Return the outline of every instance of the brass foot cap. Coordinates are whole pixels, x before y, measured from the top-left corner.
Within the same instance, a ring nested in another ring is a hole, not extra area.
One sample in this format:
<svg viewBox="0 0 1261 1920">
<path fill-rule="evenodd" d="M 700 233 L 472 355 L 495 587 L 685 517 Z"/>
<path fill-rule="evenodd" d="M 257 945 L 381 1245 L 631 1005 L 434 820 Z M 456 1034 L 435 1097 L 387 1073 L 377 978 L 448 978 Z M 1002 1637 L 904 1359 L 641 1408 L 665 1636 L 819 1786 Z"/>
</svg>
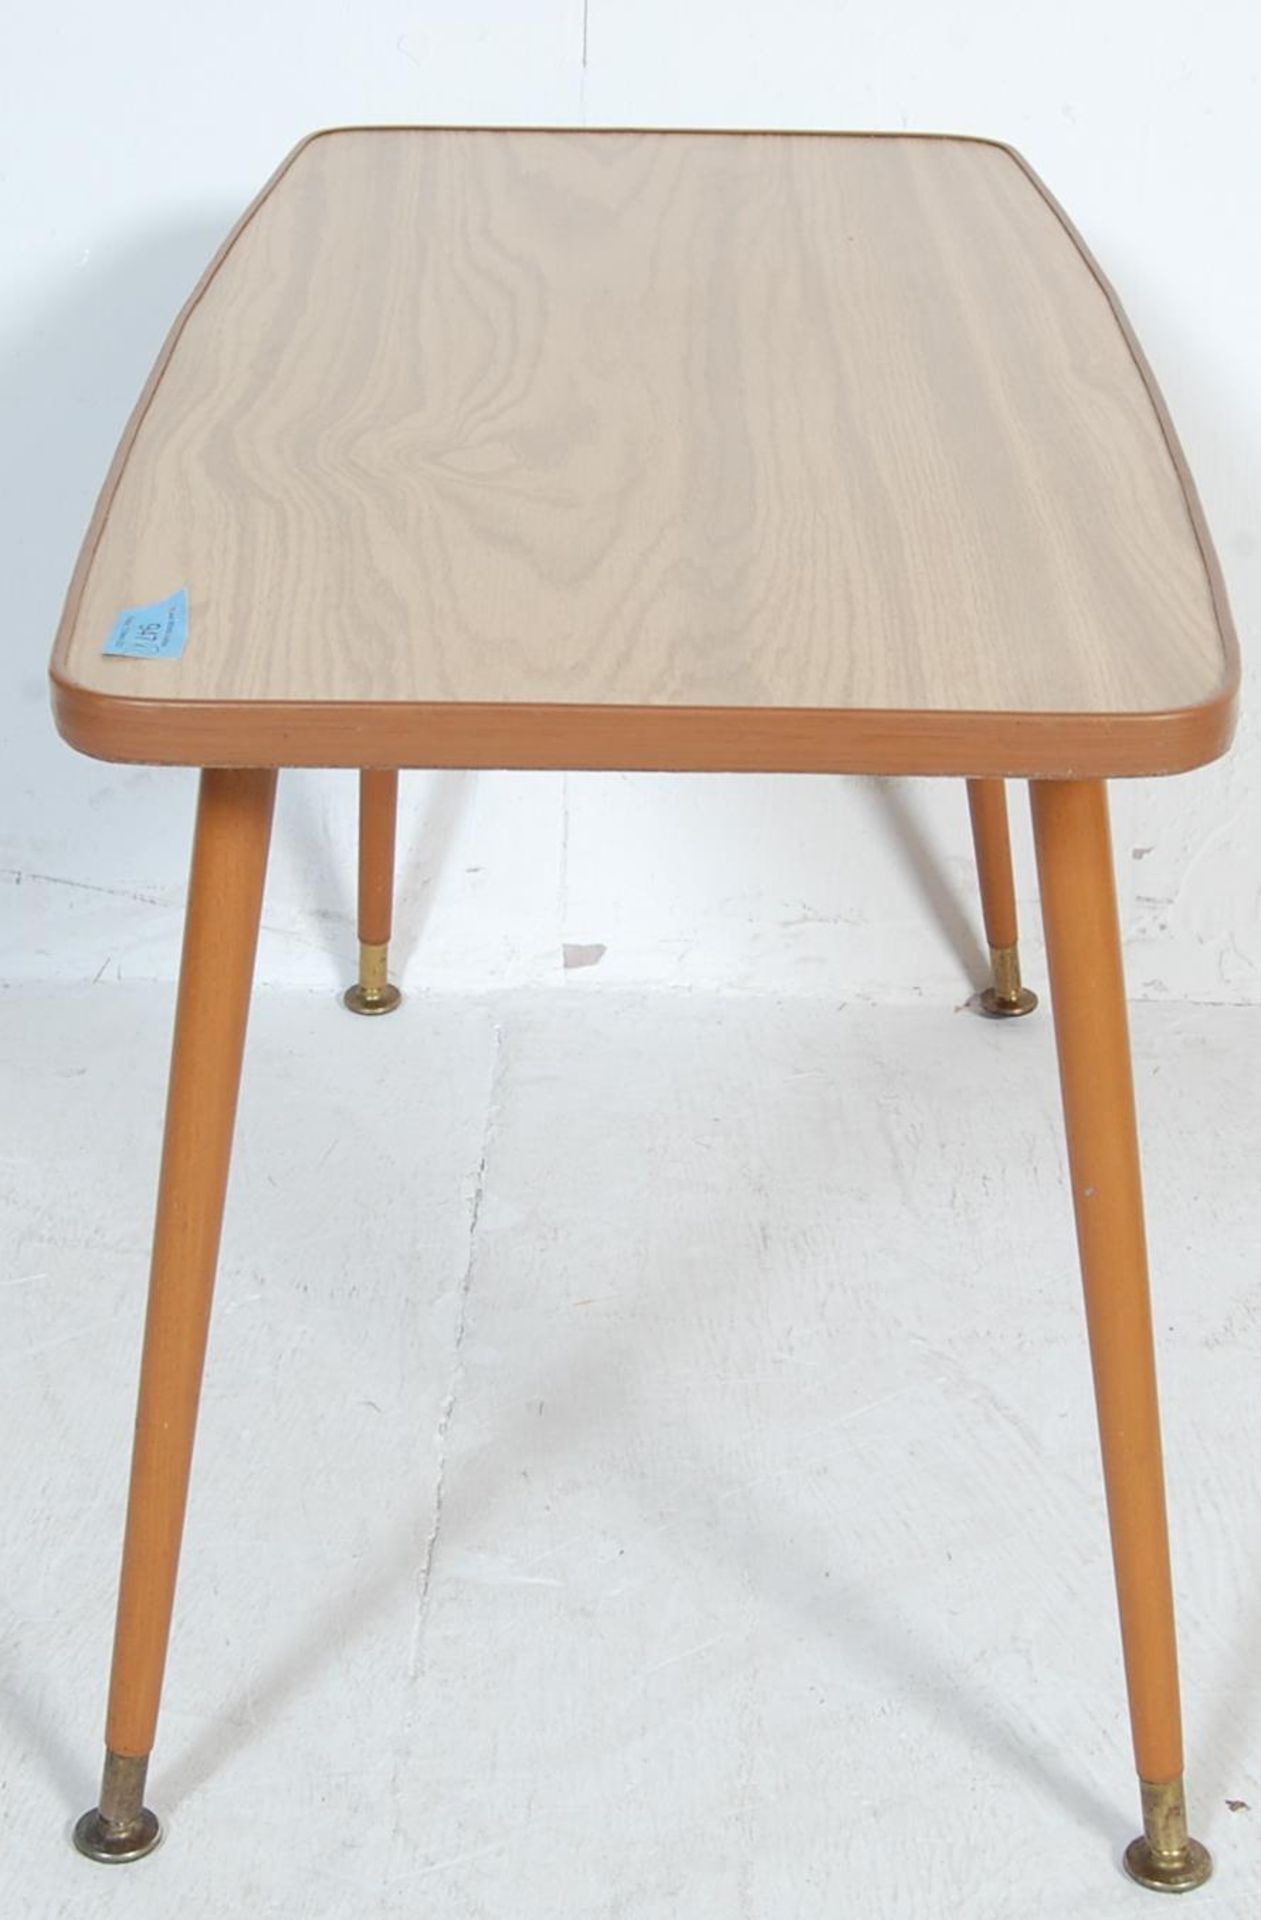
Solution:
<svg viewBox="0 0 1261 1920">
<path fill-rule="evenodd" d="M 1001 996 L 992 985 L 981 993 L 978 1000 L 979 1010 L 989 1018 L 1011 1018 L 1026 1015 L 1035 1010 L 1038 1004 L 1037 995 L 1030 989 L 1022 987 L 1014 997 Z"/>
<path fill-rule="evenodd" d="M 399 1006 L 402 997 L 400 989 L 388 981 L 384 988 L 378 991 L 365 990 L 359 982 L 351 986 L 343 996 L 343 1004 L 353 1013 L 370 1016 L 389 1013 Z"/>
<path fill-rule="evenodd" d="M 73 1839 L 76 1849 L 87 1858 L 104 1863 L 125 1863 L 145 1857 L 157 1847 L 162 1837 L 162 1830 L 156 1815 L 149 1808 L 143 1808 L 135 1821 L 123 1826 L 103 1820 L 98 1809 L 94 1808 L 82 1816 L 74 1828 Z"/>
<path fill-rule="evenodd" d="M 1173 1851 L 1157 1851 L 1144 1835 L 1131 1842 L 1124 1855 L 1125 1870 L 1134 1881 L 1149 1889 L 1176 1892 L 1190 1891 L 1206 1882 L 1212 1873 L 1212 1858 L 1207 1849 L 1195 1839 L 1188 1839 L 1185 1846 Z"/>
</svg>

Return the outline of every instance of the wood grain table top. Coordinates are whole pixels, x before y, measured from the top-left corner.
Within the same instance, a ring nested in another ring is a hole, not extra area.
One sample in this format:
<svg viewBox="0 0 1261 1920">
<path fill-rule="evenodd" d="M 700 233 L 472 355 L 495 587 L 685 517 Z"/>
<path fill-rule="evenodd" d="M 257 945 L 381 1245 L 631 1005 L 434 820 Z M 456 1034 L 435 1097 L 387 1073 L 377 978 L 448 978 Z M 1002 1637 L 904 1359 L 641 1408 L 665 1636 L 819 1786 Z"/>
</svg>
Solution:
<svg viewBox="0 0 1261 1920">
<path fill-rule="evenodd" d="M 105 758 L 206 765 L 597 766 L 1100 776 L 1180 770 L 1221 753 L 1233 729 L 1238 656 L 1212 544 L 1165 409 L 1115 298 L 1064 216 L 1016 154 L 987 141 L 907 135 L 398 129 L 320 133 L 297 149 L 236 228 L 178 320 L 116 456 L 73 580 L 52 666 L 57 724 L 74 745 Z M 119 614 L 187 591 L 188 643 L 179 659 L 105 657 Z"/>
</svg>

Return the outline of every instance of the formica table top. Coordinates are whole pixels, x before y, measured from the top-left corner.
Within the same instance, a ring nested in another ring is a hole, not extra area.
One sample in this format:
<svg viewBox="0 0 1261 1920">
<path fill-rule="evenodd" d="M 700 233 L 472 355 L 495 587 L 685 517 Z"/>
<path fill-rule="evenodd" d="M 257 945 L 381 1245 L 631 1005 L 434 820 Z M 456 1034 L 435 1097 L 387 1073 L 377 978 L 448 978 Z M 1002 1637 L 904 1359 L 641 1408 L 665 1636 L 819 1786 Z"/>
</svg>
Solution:
<svg viewBox="0 0 1261 1920">
<path fill-rule="evenodd" d="M 181 315 L 118 452 L 72 585 L 52 664 L 57 722 L 73 744 L 106 758 L 209 765 L 597 766 L 1100 776 L 1179 770 L 1221 753 L 1233 728 L 1237 652 L 1211 542 L 1162 402 L 1111 291 L 1054 202 L 1016 154 L 987 141 L 931 136 L 380 128 L 320 133 L 299 146 L 242 220 Z M 187 593 L 187 640 L 180 658 L 109 657 L 102 652 L 120 613 Z"/>
</svg>

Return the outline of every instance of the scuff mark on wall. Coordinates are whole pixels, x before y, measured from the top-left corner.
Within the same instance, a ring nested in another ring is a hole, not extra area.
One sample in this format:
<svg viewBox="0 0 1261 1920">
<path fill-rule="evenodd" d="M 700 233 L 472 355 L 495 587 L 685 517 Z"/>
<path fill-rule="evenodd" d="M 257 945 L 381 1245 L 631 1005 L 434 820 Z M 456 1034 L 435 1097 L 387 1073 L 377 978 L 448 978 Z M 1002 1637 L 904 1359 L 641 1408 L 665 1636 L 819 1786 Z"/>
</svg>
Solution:
<svg viewBox="0 0 1261 1920">
<path fill-rule="evenodd" d="M 564 943 L 562 947 L 563 966 L 566 971 L 593 967 L 599 964 L 607 952 L 607 946 L 602 943 Z"/>
</svg>

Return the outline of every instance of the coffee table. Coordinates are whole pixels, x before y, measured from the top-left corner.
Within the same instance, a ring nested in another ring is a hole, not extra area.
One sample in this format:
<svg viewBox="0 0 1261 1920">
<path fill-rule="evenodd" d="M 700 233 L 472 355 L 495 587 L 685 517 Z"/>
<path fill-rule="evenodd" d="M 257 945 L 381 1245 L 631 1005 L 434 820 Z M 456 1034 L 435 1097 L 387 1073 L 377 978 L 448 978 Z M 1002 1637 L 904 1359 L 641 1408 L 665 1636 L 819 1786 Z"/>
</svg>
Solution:
<svg viewBox="0 0 1261 1920">
<path fill-rule="evenodd" d="M 160 1837 L 143 1797 L 167 1653 L 278 768 L 360 769 L 360 973 L 346 1004 L 379 1015 L 399 1003 L 388 975 L 397 772 L 404 767 L 651 769 L 961 776 L 967 780 L 994 978 L 983 1007 L 1010 1017 L 1035 1004 L 1020 978 L 1004 779 L 1029 780 L 1068 1145 L 1144 1828 L 1125 1864 L 1144 1885 L 1184 1890 L 1211 1870 L 1186 1824 L 1177 1663 L 1139 1161 L 1105 782 L 1114 777 L 1179 773 L 1223 753 L 1233 731 L 1239 660 L 1220 574 L 1191 480 L 1152 376 L 1111 290 L 1065 216 L 1018 154 L 990 141 L 930 136 L 374 128 L 323 132 L 300 145 L 245 215 L 182 312 L 123 437 L 75 572 L 51 667 L 57 725 L 74 747 L 104 759 L 201 767 L 99 1806 L 79 1821 L 76 1844 L 95 1860 L 135 1860 Z"/>
</svg>

